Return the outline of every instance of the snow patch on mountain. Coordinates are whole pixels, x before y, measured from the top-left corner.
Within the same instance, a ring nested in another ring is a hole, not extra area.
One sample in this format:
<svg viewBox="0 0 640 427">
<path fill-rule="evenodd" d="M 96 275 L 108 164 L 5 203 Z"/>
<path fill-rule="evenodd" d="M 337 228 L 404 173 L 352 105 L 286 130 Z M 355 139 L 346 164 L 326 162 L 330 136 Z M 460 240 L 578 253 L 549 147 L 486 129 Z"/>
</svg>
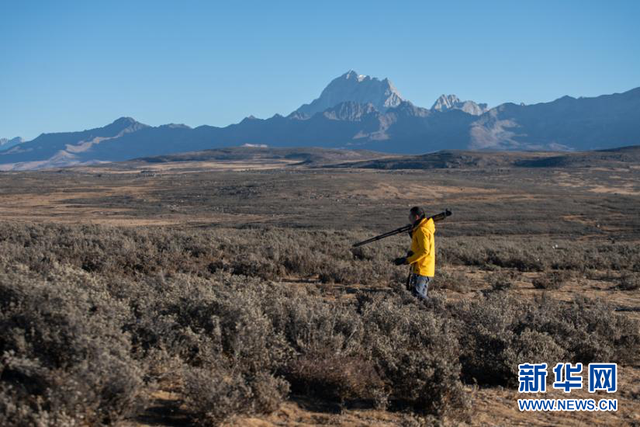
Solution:
<svg viewBox="0 0 640 427">
<path fill-rule="evenodd" d="M 488 111 L 488 106 L 485 102 L 479 104 L 473 101 L 462 101 L 455 95 L 446 95 L 442 94 L 435 102 L 431 108 L 432 111 L 438 111 L 443 112 L 451 110 L 459 110 L 472 115 L 481 115 Z"/>
<path fill-rule="evenodd" d="M 320 96 L 309 104 L 304 104 L 289 117 L 298 118 L 308 118 L 317 113 L 321 113 L 330 108 L 344 102 L 352 102 L 365 105 L 370 103 L 378 111 L 384 113 L 390 108 L 397 107 L 403 100 L 402 96 L 388 78 L 381 80 L 365 75 L 359 74 L 352 70 L 331 81 L 327 87 L 323 90 Z"/>
</svg>

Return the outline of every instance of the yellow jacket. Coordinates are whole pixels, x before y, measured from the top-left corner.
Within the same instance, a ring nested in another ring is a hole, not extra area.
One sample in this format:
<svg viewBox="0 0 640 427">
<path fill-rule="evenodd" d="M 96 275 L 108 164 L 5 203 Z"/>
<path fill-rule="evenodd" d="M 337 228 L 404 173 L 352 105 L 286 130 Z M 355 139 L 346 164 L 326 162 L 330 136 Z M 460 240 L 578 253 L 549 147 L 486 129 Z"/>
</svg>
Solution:
<svg viewBox="0 0 640 427">
<path fill-rule="evenodd" d="M 407 258 L 407 263 L 411 264 L 412 272 L 419 275 L 433 277 L 435 273 L 435 245 L 434 241 L 435 225 L 432 219 L 423 218 L 418 225 L 413 228 L 411 248 L 413 255 Z"/>
</svg>

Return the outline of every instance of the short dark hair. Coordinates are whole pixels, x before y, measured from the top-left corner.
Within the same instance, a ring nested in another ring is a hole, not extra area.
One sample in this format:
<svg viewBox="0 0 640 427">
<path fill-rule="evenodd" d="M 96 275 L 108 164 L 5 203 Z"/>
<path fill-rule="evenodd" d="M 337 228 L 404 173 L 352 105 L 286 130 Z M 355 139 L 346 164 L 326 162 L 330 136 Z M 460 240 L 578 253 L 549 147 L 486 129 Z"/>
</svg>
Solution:
<svg viewBox="0 0 640 427">
<path fill-rule="evenodd" d="M 412 208 L 411 207 L 410 214 L 413 215 L 418 215 L 416 216 L 421 217 L 425 216 L 425 212 L 424 211 L 421 207 L 416 206 Z"/>
</svg>

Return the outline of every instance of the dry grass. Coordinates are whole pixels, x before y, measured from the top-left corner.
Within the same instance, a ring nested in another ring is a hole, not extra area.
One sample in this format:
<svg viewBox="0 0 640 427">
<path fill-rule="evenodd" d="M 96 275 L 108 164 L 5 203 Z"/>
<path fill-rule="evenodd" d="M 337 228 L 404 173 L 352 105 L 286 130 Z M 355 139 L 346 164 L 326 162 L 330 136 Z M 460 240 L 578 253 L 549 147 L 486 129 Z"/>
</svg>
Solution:
<svg viewBox="0 0 640 427">
<path fill-rule="evenodd" d="M 527 417 L 517 411 L 514 366 L 523 360 L 578 361 L 605 360 L 621 363 L 619 412 L 598 415 L 597 422 L 613 424 L 638 423 L 640 320 L 638 221 L 638 197 L 632 194 L 597 195 L 590 191 L 594 184 L 620 186 L 619 178 L 604 170 L 545 176 L 540 171 L 352 172 L 292 170 L 142 174 L 116 174 L 102 169 L 99 174 L 77 172 L 0 174 L 0 305 L 0 423 L 35 425 L 185 423 L 242 425 L 325 424 L 361 425 L 496 424 L 580 425 L 593 419 L 584 414 L 558 414 Z M 452 206 L 455 216 L 437 227 L 438 272 L 428 304 L 421 304 L 402 289 L 406 270 L 389 262 L 407 249 L 407 236 L 398 236 L 354 250 L 350 244 L 399 225 L 413 204 L 423 204 L 433 211 Z M 552 185 L 555 181 L 579 185 L 575 188 Z"/>
</svg>

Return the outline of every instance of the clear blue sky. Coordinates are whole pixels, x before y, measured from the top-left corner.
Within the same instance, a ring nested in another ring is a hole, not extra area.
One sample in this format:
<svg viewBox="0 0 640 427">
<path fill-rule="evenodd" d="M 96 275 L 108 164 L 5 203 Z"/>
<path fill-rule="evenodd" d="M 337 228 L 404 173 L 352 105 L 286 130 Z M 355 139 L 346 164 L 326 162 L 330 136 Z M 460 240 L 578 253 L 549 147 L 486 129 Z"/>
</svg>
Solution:
<svg viewBox="0 0 640 427">
<path fill-rule="evenodd" d="M 351 69 L 370 76 L 389 77 L 404 96 L 419 106 L 430 107 L 437 96 L 448 93 L 494 106 L 506 101 L 532 103 L 549 101 L 564 95 L 589 96 L 625 91 L 640 86 L 640 1 L 528 1 L 522 0 L 488 1 L 252 1 L 156 0 L 64 1 L 0 0 L 0 137 L 22 136 L 31 139 L 43 132 L 78 130 L 102 126 L 121 116 L 131 116 L 147 124 L 183 123 L 193 126 L 204 124 L 222 126 L 237 122 L 249 115 L 265 118 L 277 113 L 286 114 L 315 98 L 331 79 Z"/>
</svg>

